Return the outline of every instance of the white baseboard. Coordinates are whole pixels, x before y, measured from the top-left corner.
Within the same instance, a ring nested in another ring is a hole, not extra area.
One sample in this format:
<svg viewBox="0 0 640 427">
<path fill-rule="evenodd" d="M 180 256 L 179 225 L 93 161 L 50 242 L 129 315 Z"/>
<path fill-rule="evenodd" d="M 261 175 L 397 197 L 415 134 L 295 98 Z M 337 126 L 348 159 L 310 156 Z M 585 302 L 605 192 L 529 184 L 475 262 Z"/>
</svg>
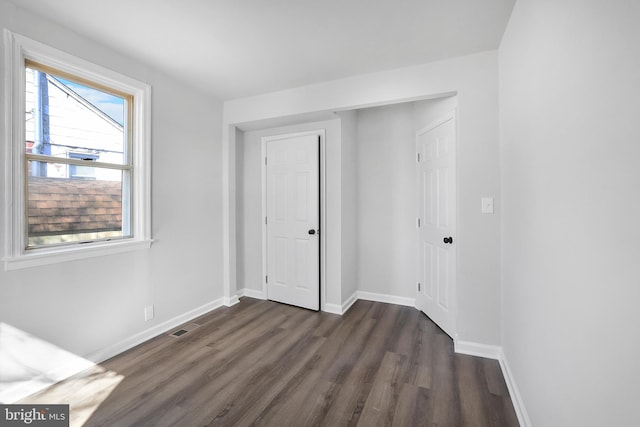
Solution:
<svg viewBox="0 0 640 427">
<path fill-rule="evenodd" d="M 454 349 L 456 353 L 487 358 L 496 360 L 500 360 L 502 350 L 500 346 L 491 345 L 483 344 L 467 341 L 463 341 L 458 339 L 457 334 L 454 340 Z"/>
<path fill-rule="evenodd" d="M 161 323 L 123 340 L 115 344 L 84 356 L 84 358 L 96 363 L 100 363 L 152 338 L 164 333 L 180 325 L 218 308 L 224 305 L 223 298 L 220 298 Z"/>
<path fill-rule="evenodd" d="M 364 300 L 380 302 L 406 306 L 414 306 L 416 301 L 412 298 L 399 297 L 391 295 L 374 293 L 362 291 L 355 291 L 342 305 L 327 303 L 324 304 L 323 312 L 325 312 L 342 315 L 347 312 L 356 301 L 360 300 Z"/>
<path fill-rule="evenodd" d="M 387 303 L 405 306 L 415 307 L 415 299 L 413 298 L 402 297 L 384 294 L 375 293 L 362 291 L 357 291 L 357 299 Z"/>
<path fill-rule="evenodd" d="M 325 303 L 322 309 L 325 312 L 342 315 L 347 312 L 352 305 L 359 299 L 387 303 L 406 306 L 415 306 L 415 299 L 384 294 L 361 291 L 355 291 L 342 305 L 330 303 Z M 227 299 L 224 300 L 224 306 L 230 306 L 239 302 L 239 298 L 244 296 L 263 300 L 267 299 L 263 291 L 247 288 L 242 288 L 237 291 L 235 295 L 228 299 L 229 303 L 227 303 Z"/>
<path fill-rule="evenodd" d="M 243 297 L 248 297 L 257 299 L 266 300 L 266 296 L 264 292 L 260 290 L 251 289 L 247 288 L 244 288 L 237 291 L 236 294 L 238 298 Z"/>
<path fill-rule="evenodd" d="M 323 308 L 322 311 L 329 313 L 342 315 L 343 314 L 342 310 L 342 306 L 341 306 L 337 304 L 325 303 Z"/>
<path fill-rule="evenodd" d="M 340 314 L 343 314 L 347 312 L 350 308 L 358 299 L 358 291 L 355 291 L 342 305 Z"/>
<path fill-rule="evenodd" d="M 239 298 L 237 294 L 235 294 L 229 297 L 223 297 L 222 300 L 222 305 L 229 307 L 230 307 L 238 303 L 239 303 Z"/>
<path fill-rule="evenodd" d="M 503 350 L 501 348 L 499 361 L 506 384 L 510 394 L 511 400 L 515 410 L 519 423 L 521 427 L 531 427 L 531 422 L 514 378 L 512 374 L 507 360 Z"/>
</svg>

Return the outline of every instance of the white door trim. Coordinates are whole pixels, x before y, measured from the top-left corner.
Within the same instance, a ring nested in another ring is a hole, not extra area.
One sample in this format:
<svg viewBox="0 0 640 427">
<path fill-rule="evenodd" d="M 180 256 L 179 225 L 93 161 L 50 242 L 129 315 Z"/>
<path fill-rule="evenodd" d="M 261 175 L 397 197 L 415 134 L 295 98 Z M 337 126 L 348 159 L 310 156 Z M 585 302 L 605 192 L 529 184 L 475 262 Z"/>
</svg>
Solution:
<svg viewBox="0 0 640 427">
<path fill-rule="evenodd" d="M 325 140 L 326 133 L 325 129 L 307 131 L 261 137 L 261 181 L 262 188 L 261 192 L 262 204 L 262 285 L 264 299 L 268 299 L 266 278 L 267 274 L 267 226 L 264 221 L 267 216 L 267 171 L 265 161 L 267 154 L 267 143 L 270 141 L 294 138 L 302 136 L 315 135 L 319 136 L 320 144 L 320 187 L 319 191 L 320 197 L 320 304 L 320 311 L 325 311 L 326 293 L 326 205 L 326 196 L 325 151 L 326 147 Z"/>
</svg>

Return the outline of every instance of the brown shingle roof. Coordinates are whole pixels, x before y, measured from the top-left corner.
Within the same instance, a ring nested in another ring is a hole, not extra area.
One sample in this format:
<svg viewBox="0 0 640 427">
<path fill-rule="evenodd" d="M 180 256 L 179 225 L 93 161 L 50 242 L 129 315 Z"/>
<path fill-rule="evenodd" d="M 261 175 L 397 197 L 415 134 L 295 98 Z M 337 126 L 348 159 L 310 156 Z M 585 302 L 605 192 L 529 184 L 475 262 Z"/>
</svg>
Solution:
<svg viewBox="0 0 640 427">
<path fill-rule="evenodd" d="M 102 231 L 112 231 L 121 229 L 122 221 L 121 183 L 116 181 L 106 181 L 75 179 L 36 177 L 30 176 L 28 184 L 29 197 L 28 206 L 29 236 L 37 236 Z"/>
</svg>

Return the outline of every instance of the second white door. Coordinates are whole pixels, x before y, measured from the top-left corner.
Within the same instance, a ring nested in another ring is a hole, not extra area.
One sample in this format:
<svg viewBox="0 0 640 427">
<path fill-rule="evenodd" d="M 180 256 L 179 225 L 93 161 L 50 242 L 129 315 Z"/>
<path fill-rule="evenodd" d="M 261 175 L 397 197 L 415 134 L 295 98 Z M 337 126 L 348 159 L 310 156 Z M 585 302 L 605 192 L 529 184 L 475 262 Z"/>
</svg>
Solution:
<svg viewBox="0 0 640 427">
<path fill-rule="evenodd" d="M 266 198 L 267 278 L 267 299 L 319 311 L 320 304 L 319 285 L 320 224 L 319 207 L 319 135 L 305 135 L 280 139 L 271 139 L 266 142 Z"/>
<path fill-rule="evenodd" d="M 416 133 L 418 205 L 418 291 L 416 297 L 416 306 L 453 338 L 455 334 L 456 239 L 456 154 L 455 113 L 423 129 Z"/>
</svg>

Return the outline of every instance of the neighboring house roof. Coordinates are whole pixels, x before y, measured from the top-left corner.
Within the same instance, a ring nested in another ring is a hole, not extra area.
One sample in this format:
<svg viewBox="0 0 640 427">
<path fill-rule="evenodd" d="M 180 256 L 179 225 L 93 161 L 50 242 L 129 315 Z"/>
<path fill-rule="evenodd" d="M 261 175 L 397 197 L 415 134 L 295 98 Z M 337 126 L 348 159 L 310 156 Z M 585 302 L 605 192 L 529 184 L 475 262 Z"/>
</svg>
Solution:
<svg viewBox="0 0 640 427">
<path fill-rule="evenodd" d="M 110 181 L 37 177 L 31 176 L 28 183 L 29 198 L 28 211 L 29 235 L 36 236 L 87 232 L 121 230 L 122 223 L 121 182 Z"/>
</svg>

